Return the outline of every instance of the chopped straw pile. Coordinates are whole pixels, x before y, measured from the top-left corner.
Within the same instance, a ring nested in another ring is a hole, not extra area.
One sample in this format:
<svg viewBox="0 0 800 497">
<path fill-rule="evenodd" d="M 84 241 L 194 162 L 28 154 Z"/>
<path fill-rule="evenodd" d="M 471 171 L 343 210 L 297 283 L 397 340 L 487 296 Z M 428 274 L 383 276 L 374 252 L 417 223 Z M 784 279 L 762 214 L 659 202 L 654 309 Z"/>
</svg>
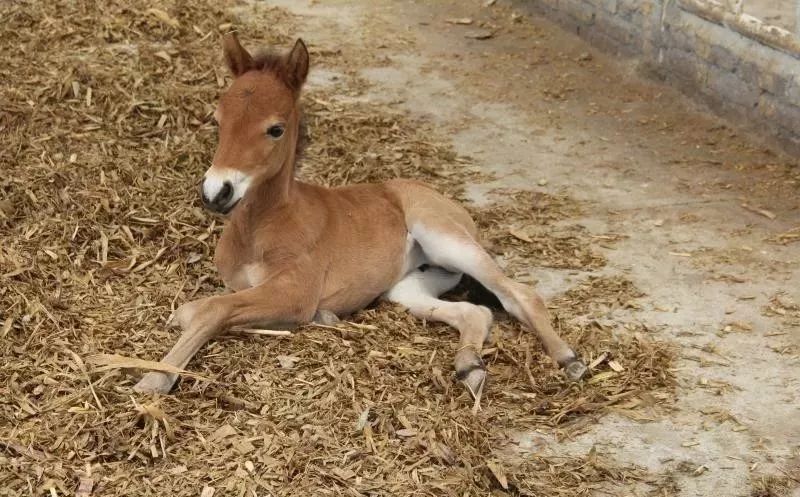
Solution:
<svg viewBox="0 0 800 497">
<path fill-rule="evenodd" d="M 419 321 L 389 304 L 361 312 L 339 329 L 307 327 L 289 337 L 223 336 L 202 350 L 173 394 L 159 398 L 131 393 L 140 371 L 98 367 L 87 359 L 99 353 L 158 360 L 176 338 L 163 324 L 173 307 L 194 297 L 221 291 L 211 260 L 221 222 L 199 208 L 196 187 L 214 149 L 215 132 L 210 119 L 215 99 L 227 80 L 218 49 L 220 32 L 240 28 L 244 39 L 288 46 L 296 19 L 279 9 L 202 0 L 187 3 L 168 0 L 157 9 L 144 0 L 3 2 L 0 32 L 0 131 L 5 139 L 0 158 L 0 491 L 2 495 L 358 495 L 578 495 L 607 484 L 655 481 L 641 469 L 620 466 L 597 454 L 558 456 L 557 442 L 545 453 L 525 454 L 513 449 L 516 435 L 534 429 L 556 437 L 578 432 L 609 409 L 631 412 L 671 396 L 670 353 L 640 333 L 616 332 L 594 320 L 638 296 L 622 285 L 597 280 L 553 303 L 559 329 L 593 365 L 593 376 L 581 384 L 566 384 L 532 335 L 500 314 L 486 354 L 491 380 L 478 407 L 454 379 L 450 363 L 457 341 L 453 329 Z M 401 176 L 423 179 L 458 198 L 464 181 L 480 179 L 431 129 L 385 107 L 336 99 L 339 92 L 358 93 L 360 82 L 348 71 L 369 55 L 312 49 L 315 66 L 327 65 L 346 74 L 338 86 L 306 95 L 310 143 L 301 175 L 331 185 Z M 578 215 L 566 200 L 541 198 L 528 210 L 529 194 L 519 193 L 520 202 L 480 209 L 479 216 L 497 250 L 532 268 L 541 256 L 549 266 L 588 269 L 602 267 L 603 259 L 590 251 L 593 241 L 574 230 L 554 240 L 551 221 Z"/>
</svg>

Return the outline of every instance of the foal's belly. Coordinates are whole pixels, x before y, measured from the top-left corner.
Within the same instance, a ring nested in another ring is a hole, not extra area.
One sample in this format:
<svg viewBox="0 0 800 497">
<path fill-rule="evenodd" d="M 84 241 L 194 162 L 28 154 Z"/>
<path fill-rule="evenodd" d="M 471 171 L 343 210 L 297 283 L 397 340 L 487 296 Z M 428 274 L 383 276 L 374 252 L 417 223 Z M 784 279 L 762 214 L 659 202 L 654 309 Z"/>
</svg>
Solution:
<svg viewBox="0 0 800 497">
<path fill-rule="evenodd" d="M 394 239 L 391 247 L 384 247 L 383 251 L 371 257 L 365 253 L 350 261 L 333 261 L 331 265 L 337 268 L 326 281 L 325 288 L 318 308 L 332 311 L 339 315 L 353 312 L 362 309 L 377 299 L 390 289 L 412 269 L 419 265 L 422 254 L 412 237 L 406 233 L 405 239 L 402 235 Z"/>
</svg>

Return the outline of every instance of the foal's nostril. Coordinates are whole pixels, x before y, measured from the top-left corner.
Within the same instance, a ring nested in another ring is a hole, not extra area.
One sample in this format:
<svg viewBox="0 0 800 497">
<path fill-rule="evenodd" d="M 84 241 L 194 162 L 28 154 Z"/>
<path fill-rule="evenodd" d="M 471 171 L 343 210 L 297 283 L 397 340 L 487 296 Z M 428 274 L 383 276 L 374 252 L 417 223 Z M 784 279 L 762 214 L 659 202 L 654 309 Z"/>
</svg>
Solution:
<svg viewBox="0 0 800 497">
<path fill-rule="evenodd" d="M 233 188 L 231 182 L 227 181 L 223 183 L 223 185 L 216 197 L 214 201 L 215 204 L 222 206 L 226 205 L 229 202 L 233 195 Z"/>
<path fill-rule="evenodd" d="M 209 209 L 216 212 L 224 212 L 228 210 L 235 193 L 233 185 L 230 181 L 225 181 L 221 183 L 216 183 L 205 178 L 200 188 L 201 198 L 204 206 Z"/>
</svg>

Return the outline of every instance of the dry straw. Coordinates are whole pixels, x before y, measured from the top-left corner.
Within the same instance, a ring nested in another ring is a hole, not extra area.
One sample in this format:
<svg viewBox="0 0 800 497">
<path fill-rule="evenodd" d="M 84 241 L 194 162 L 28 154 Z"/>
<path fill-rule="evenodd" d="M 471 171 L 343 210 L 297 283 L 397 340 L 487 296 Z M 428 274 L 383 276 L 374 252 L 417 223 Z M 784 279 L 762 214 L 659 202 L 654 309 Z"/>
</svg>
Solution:
<svg viewBox="0 0 800 497">
<path fill-rule="evenodd" d="M 580 431 L 611 408 L 639 419 L 671 394 L 670 356 L 664 346 L 647 340 L 645 329 L 613 330 L 595 319 L 637 297 L 624 285 L 599 279 L 553 303 L 560 331 L 594 364 L 593 377 L 578 386 L 566 383 L 543 353 L 535 338 L 501 315 L 485 355 L 491 376 L 475 414 L 472 399 L 454 379 L 450 364 L 457 342 L 453 329 L 418 321 L 392 306 L 381 305 L 360 313 L 339 328 L 307 327 L 288 336 L 241 333 L 216 340 L 200 353 L 172 396 L 157 398 L 133 394 L 130 388 L 140 371 L 129 367 L 150 367 L 175 339 L 163 324 L 173 307 L 192 298 L 221 291 L 210 257 L 222 223 L 199 208 L 196 187 L 214 149 L 213 104 L 226 79 L 218 48 L 220 32 L 238 27 L 244 39 L 288 45 L 297 20 L 278 8 L 238 6 L 242 20 L 231 15 L 231 5 L 209 0 L 161 2 L 159 9 L 142 0 L 3 2 L 0 30 L 0 168 L 0 495 L 391 495 L 580 495 L 603 485 L 652 480 L 643 470 L 620 466 L 594 452 L 583 457 L 560 457 L 557 442 L 545 453 L 521 456 L 512 450 L 515 434 L 536 429 L 556 438 Z M 480 179 L 431 127 L 384 107 L 339 98 L 358 93 L 361 83 L 346 70 L 369 61 L 369 53 L 318 49 L 312 51 L 313 62 L 345 72 L 337 86 L 306 95 L 310 144 L 301 175 L 332 185 L 402 176 L 422 179 L 459 198 L 465 180 Z M 515 193 L 506 204 L 476 211 L 498 253 L 507 254 L 515 268 L 539 265 L 592 270 L 603 265 L 592 239 L 568 221 L 579 212 L 567 198 Z M 110 354 L 143 360 L 130 363 Z"/>
</svg>

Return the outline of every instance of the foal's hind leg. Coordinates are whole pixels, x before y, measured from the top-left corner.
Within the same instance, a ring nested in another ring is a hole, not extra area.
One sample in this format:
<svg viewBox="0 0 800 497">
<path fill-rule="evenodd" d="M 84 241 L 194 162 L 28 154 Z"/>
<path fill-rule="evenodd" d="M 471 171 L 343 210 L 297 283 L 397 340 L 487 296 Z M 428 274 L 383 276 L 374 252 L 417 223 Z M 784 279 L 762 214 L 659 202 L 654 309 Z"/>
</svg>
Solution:
<svg viewBox="0 0 800 497">
<path fill-rule="evenodd" d="M 438 268 L 430 268 L 424 271 L 418 269 L 410 273 L 385 294 L 386 299 L 400 304 L 408 308 L 413 315 L 428 320 L 445 322 L 459 330 L 460 334 L 459 348 L 455 355 L 454 362 L 457 378 L 465 383 L 473 395 L 477 393 L 485 379 L 485 367 L 480 354 L 481 348 L 490 331 L 492 316 L 488 308 L 465 302 L 451 302 L 438 299 L 439 295 L 454 287 L 458 284 L 461 274 L 447 272 Z"/>
<path fill-rule="evenodd" d="M 548 355 L 564 369 L 567 377 L 575 382 L 585 374 L 587 368 L 572 349 L 552 328 L 544 300 L 531 288 L 506 277 L 492 259 L 464 227 L 454 223 L 444 223 L 436 220 L 420 219 L 412 225 L 411 234 L 420 245 L 431 263 L 451 271 L 463 272 L 470 275 L 495 294 L 507 311 L 536 332 L 541 340 Z"/>
</svg>

